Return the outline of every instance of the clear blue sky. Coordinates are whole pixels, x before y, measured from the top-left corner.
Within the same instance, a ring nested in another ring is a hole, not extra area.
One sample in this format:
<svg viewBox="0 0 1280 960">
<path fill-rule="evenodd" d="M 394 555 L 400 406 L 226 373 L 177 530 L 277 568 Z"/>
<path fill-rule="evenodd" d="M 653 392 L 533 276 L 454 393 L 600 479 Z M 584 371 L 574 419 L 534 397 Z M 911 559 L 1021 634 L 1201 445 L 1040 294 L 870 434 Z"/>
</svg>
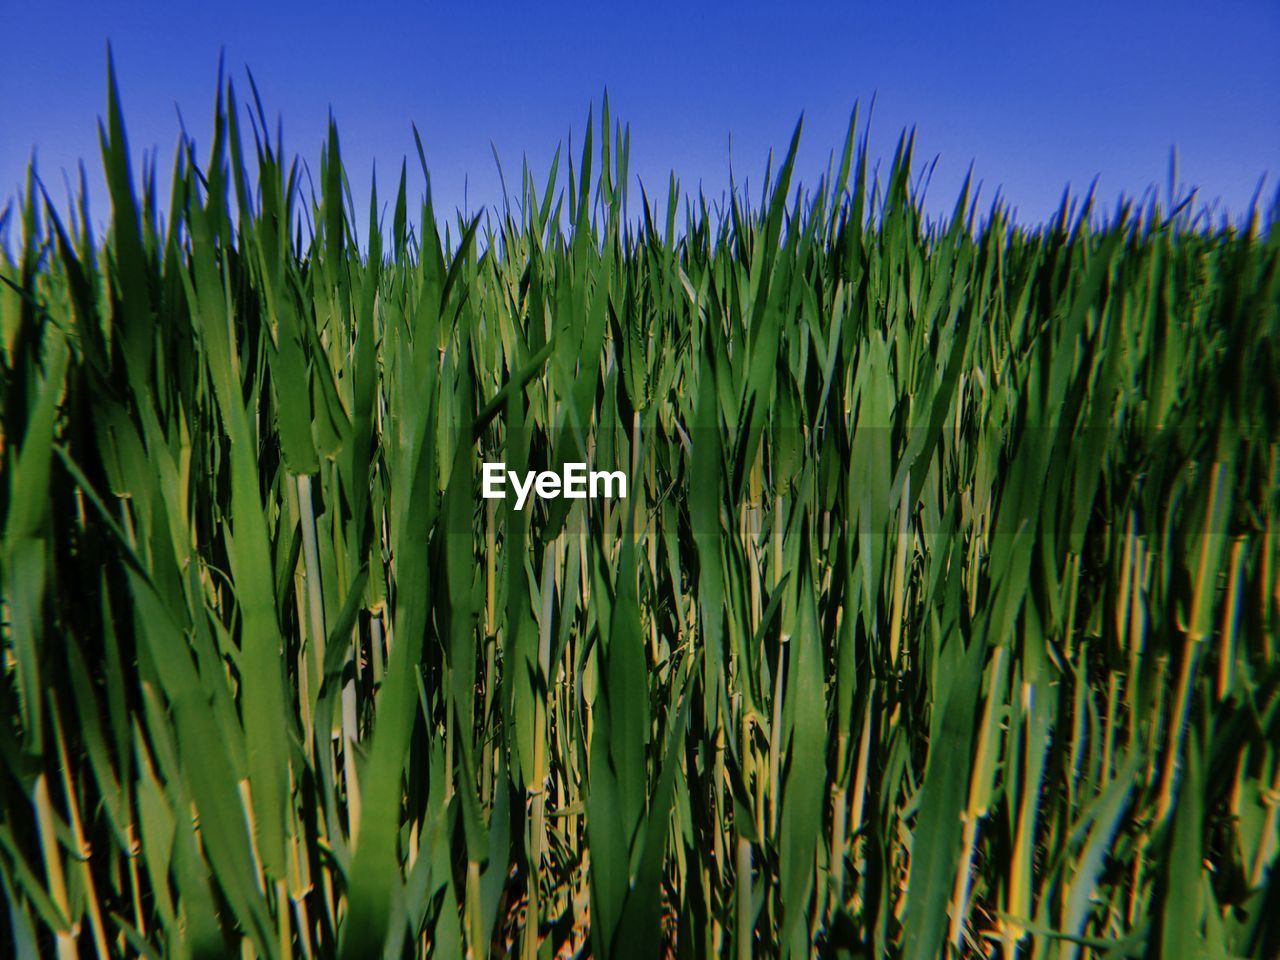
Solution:
<svg viewBox="0 0 1280 960">
<path fill-rule="evenodd" d="M 801 111 L 807 118 L 799 174 L 812 183 L 841 139 L 852 103 L 876 97 L 872 151 L 888 156 L 902 127 L 917 126 L 920 159 L 940 158 L 929 196 L 933 208 L 948 208 L 971 161 L 988 199 L 997 185 L 1026 221 L 1038 221 L 1054 210 L 1066 182 L 1082 189 L 1097 175 L 1104 200 L 1165 183 L 1171 146 L 1179 149 L 1182 179 L 1236 211 L 1245 206 L 1264 172 L 1269 196 L 1280 178 L 1280 4 L 1270 0 L 963 3 L 642 4 L 496 3 L 81 3 L 0 1 L 6 36 L 0 61 L 0 199 L 15 195 L 34 149 L 42 176 L 61 197 L 62 172 L 84 157 L 98 185 L 97 117 L 105 111 L 105 45 L 113 43 L 133 152 L 159 147 L 161 174 L 171 166 L 180 110 L 202 148 L 207 147 L 219 51 L 242 93 L 245 66 L 253 70 L 270 115 L 282 115 L 287 147 L 315 163 L 330 108 L 337 118 L 358 204 L 376 159 L 384 192 L 391 187 L 403 156 L 415 157 L 410 122 L 423 133 L 438 202 L 459 207 L 467 181 L 471 210 L 500 197 L 489 142 L 495 143 L 511 182 L 525 153 L 541 177 L 558 142 L 580 141 L 587 110 L 607 84 L 615 113 L 632 126 L 632 169 L 660 196 L 671 168 L 686 187 L 717 194 L 727 185 L 731 134 L 734 171 L 757 184 L 770 148 L 782 150 Z M 107 212 L 99 190 L 94 219 Z"/>
</svg>

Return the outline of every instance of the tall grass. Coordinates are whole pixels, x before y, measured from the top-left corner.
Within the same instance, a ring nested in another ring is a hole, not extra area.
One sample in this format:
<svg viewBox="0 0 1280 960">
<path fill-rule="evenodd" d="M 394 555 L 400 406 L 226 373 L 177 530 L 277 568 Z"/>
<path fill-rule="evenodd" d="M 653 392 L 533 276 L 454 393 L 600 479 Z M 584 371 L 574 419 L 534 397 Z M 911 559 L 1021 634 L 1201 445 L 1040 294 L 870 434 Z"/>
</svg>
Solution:
<svg viewBox="0 0 1280 960">
<path fill-rule="evenodd" d="M 93 235 L 85 206 L 61 212 L 35 179 L 10 216 L 1 270 L 0 596 L 4 598 L 0 812 L 1 941 L 18 956 L 623 956 L 1276 956 L 1280 949 L 1277 807 L 1280 803 L 1280 353 L 1280 233 L 1256 222 L 1221 227 L 1152 205 L 1100 215 L 1086 198 L 1035 230 L 964 193 L 945 222 L 925 219 L 904 138 L 886 178 L 871 176 L 857 123 L 815 190 L 793 184 L 794 141 L 757 203 L 738 190 L 718 205 L 670 186 L 664 206 L 631 184 L 628 135 L 603 108 L 577 159 L 537 180 L 527 168 L 503 208 L 468 221 L 441 218 L 428 196 L 413 218 L 403 170 L 389 205 L 353 211 L 334 130 L 312 179 L 272 136 L 260 105 L 242 114 L 230 84 L 219 89 L 212 151 L 179 150 L 167 201 L 152 170 L 133 176 L 114 80 L 101 144 L 112 209 L 106 236 Z M 482 459 L 519 471 L 578 461 L 629 472 L 628 500 L 482 501 L 477 486 Z"/>
</svg>

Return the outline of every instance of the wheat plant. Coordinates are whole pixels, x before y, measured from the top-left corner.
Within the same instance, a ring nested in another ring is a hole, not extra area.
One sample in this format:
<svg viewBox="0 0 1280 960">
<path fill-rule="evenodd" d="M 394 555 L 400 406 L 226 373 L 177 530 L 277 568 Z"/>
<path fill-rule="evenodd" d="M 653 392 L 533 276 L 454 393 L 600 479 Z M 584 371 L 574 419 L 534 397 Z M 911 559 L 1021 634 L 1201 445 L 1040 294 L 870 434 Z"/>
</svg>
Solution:
<svg viewBox="0 0 1280 960">
<path fill-rule="evenodd" d="M 94 234 L 83 185 L 72 210 L 52 201 L 35 174 L 0 226 L 0 586 L 3 656 L 0 678 L 0 950 L 21 957 L 733 956 L 1270 957 L 1280 955 L 1280 660 L 1280 242 L 1275 207 L 1233 225 L 1154 198 L 1103 213 L 1085 196 L 1034 228 L 965 187 L 949 218 L 926 217 L 908 135 L 878 177 L 857 120 L 816 187 L 794 182 L 797 135 L 760 194 L 649 196 L 628 171 L 630 136 L 603 103 L 576 156 L 539 177 L 526 167 L 501 206 L 466 220 L 411 201 L 404 167 L 389 202 L 354 211 L 335 129 L 314 168 L 289 156 L 260 103 L 220 81 L 211 147 L 182 136 L 165 198 L 152 163 L 135 176 L 114 78 L 100 142 L 111 207 L 106 233 Z M 582 462 L 629 476 L 626 500 L 482 500 L 481 463 L 522 471 Z"/>
</svg>

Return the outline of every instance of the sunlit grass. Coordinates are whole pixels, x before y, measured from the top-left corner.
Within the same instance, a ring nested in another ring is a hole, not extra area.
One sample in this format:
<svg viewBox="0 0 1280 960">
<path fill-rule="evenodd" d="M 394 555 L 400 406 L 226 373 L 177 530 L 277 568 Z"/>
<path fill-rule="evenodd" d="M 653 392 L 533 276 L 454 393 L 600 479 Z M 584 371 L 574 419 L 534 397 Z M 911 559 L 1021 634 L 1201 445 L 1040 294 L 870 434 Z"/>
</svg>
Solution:
<svg viewBox="0 0 1280 960">
<path fill-rule="evenodd" d="M 134 180 L 114 84 L 102 141 L 112 212 L 106 237 L 32 188 L 11 211 L 0 266 L 3 664 L 0 787 L 0 943 L 19 956 L 598 955 L 1275 956 L 1280 950 L 1275 870 L 1280 784 L 1280 530 L 1280 235 L 1257 224 L 1210 230 L 1187 210 L 1094 212 L 1087 200 L 1033 231 L 964 194 L 945 223 L 923 218 L 905 139 L 886 178 L 869 177 L 856 122 L 820 185 L 796 192 L 793 142 L 758 207 L 737 193 L 720 209 L 671 185 L 665 209 L 628 182 L 629 134 L 603 110 L 578 159 L 540 179 L 525 169 L 507 208 L 463 223 L 410 207 L 403 173 L 386 209 L 350 210 L 335 131 L 312 179 L 221 89 L 211 154 L 176 156 L 171 199 Z M 627 500 L 483 501 L 478 493 L 482 460 L 521 472 L 580 462 L 629 474 Z"/>
</svg>

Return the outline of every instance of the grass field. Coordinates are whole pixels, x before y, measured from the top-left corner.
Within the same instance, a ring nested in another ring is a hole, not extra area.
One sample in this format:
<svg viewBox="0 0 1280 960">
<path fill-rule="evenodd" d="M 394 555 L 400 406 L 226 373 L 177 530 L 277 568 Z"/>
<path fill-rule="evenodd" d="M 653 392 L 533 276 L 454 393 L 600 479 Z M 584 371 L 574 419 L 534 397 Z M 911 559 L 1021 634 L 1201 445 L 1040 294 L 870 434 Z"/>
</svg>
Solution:
<svg viewBox="0 0 1280 960">
<path fill-rule="evenodd" d="M 33 184 L 8 212 L 0 261 L 0 496 L 3 680 L 0 684 L 0 952 L 23 956 L 729 956 L 1274 957 L 1280 954 L 1280 660 L 1280 241 L 1275 210 L 1234 227 L 1151 201 L 1102 213 L 1082 198 L 1036 229 L 965 193 L 942 222 L 925 218 L 906 137 L 886 176 L 870 175 L 857 122 L 819 185 L 793 181 L 794 141 L 758 196 L 645 195 L 628 172 L 629 134 L 602 108 L 576 156 L 546 174 L 507 170 L 508 203 L 472 221 L 453 220 L 399 188 L 353 211 L 335 133 L 309 170 L 286 156 L 260 106 L 241 112 L 230 86 L 220 89 L 213 146 L 175 156 L 172 196 L 158 197 L 154 169 L 135 177 L 114 92 L 101 139 L 112 213 L 104 236 Z M 481 462 L 522 470 L 580 462 L 629 474 L 627 500 L 481 500 Z"/>
</svg>

